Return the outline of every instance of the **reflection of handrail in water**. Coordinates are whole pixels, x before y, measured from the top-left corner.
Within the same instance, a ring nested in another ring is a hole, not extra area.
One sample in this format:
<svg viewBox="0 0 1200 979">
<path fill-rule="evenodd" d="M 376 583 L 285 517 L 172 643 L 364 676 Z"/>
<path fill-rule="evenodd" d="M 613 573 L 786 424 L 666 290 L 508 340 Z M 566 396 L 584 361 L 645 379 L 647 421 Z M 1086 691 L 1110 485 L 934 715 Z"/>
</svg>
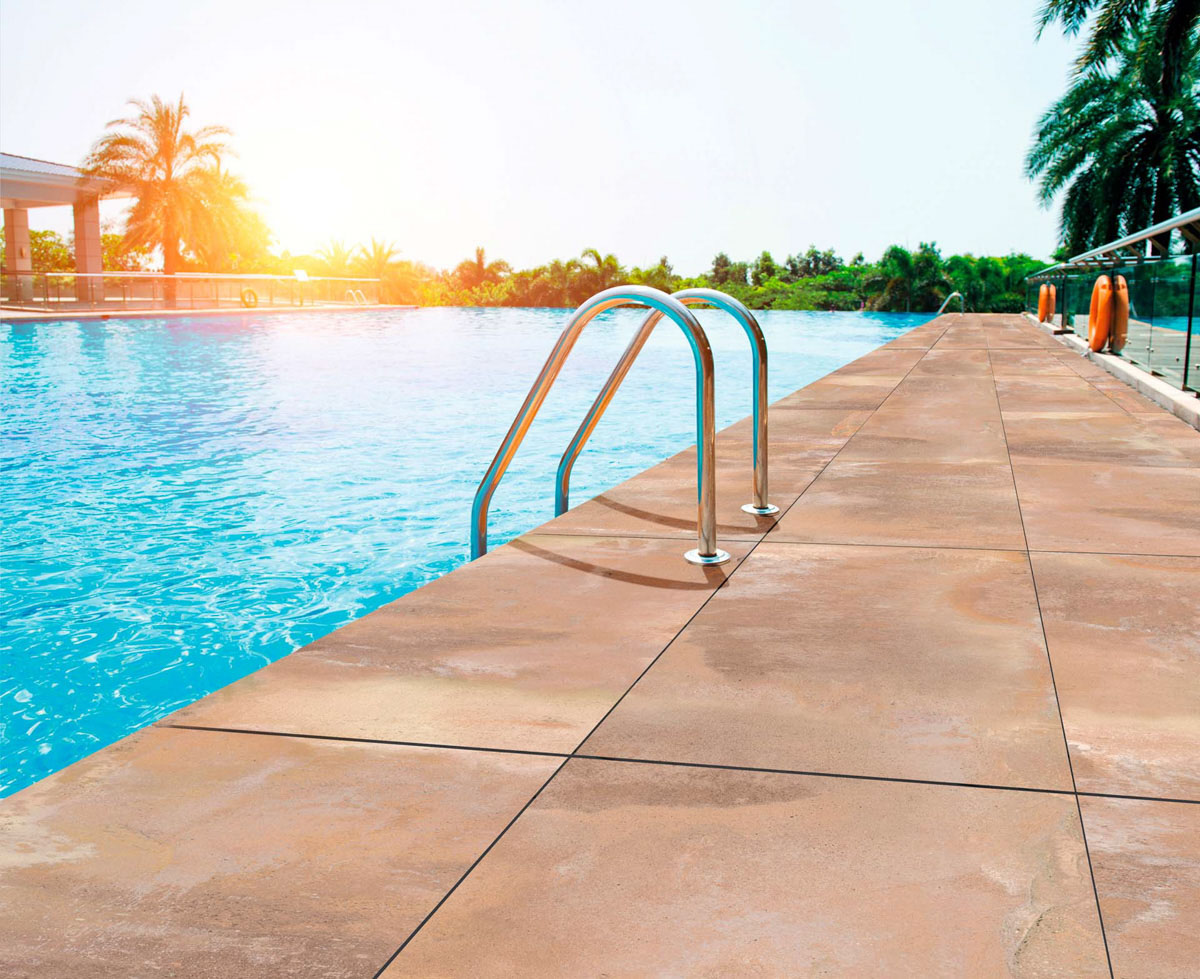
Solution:
<svg viewBox="0 0 1200 979">
<path fill-rule="evenodd" d="M 682 330 L 692 350 L 696 377 L 698 547 L 684 556 L 694 564 L 720 564 L 729 560 L 729 554 L 716 547 L 715 474 L 715 421 L 713 363 L 711 348 L 703 329 L 693 313 L 678 300 L 659 290 L 644 286 L 620 286 L 600 292 L 585 302 L 574 312 L 560 335 L 479 485 L 473 502 L 471 522 L 471 558 L 477 558 L 487 552 L 487 517 L 491 498 L 582 331 L 595 316 L 610 309 L 632 305 L 647 306 L 671 318 Z"/>
<path fill-rule="evenodd" d="M 753 501 L 742 507 L 747 512 L 763 516 L 777 513 L 779 509 L 768 501 L 767 377 L 768 357 L 766 342 L 756 318 L 742 303 L 724 293 L 712 289 L 697 288 L 678 291 L 671 296 L 686 306 L 709 306 L 724 310 L 736 318 L 750 340 L 753 360 Z M 575 462 L 663 314 L 657 309 L 651 311 L 629 344 L 584 418 L 560 460 L 556 483 L 555 513 L 560 516 L 568 510 L 570 475 Z"/>
<path fill-rule="evenodd" d="M 958 297 L 960 301 L 960 314 L 965 314 L 965 299 L 959 291 L 953 291 L 944 301 L 935 314 L 940 316 L 954 297 Z"/>
</svg>

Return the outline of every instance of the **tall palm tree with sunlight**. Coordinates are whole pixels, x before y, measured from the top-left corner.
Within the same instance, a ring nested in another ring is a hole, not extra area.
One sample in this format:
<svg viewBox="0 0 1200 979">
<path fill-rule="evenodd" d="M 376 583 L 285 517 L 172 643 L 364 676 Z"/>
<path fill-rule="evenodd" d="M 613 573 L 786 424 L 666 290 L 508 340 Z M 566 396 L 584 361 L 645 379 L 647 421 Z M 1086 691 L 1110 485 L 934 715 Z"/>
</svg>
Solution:
<svg viewBox="0 0 1200 979">
<path fill-rule="evenodd" d="M 182 253 L 215 233 L 214 220 L 217 210 L 210 206 L 212 181 L 211 170 L 228 150 L 224 140 L 231 133 L 223 126 L 206 126 L 190 131 L 186 127 L 190 111 L 182 94 L 177 103 L 168 104 L 155 94 L 150 101 L 132 100 L 128 103 L 134 111 L 131 115 L 108 122 L 105 133 L 94 143 L 82 167 L 87 174 L 109 180 L 115 188 L 130 193 L 134 200 L 126 218 L 125 243 L 130 248 L 146 247 L 161 249 L 164 272 L 171 276 L 179 270 Z M 168 287 L 168 301 L 173 300 L 173 285 Z"/>
<path fill-rule="evenodd" d="M 590 295 L 602 291 L 627 280 L 627 273 L 614 254 L 601 255 L 598 249 L 586 247 L 581 254 L 581 259 L 590 259 L 592 263 L 590 266 L 581 263 L 580 276 L 584 290 Z"/>
<path fill-rule="evenodd" d="M 351 265 L 354 259 L 354 249 L 346 245 L 342 240 L 334 239 L 316 253 L 325 274 L 334 277 L 349 277 L 351 270 Z"/>
<path fill-rule="evenodd" d="M 497 282 L 511 271 L 511 267 L 508 263 L 501 260 L 487 262 L 484 248 L 476 247 L 474 260 L 468 259 L 460 263 L 452 274 L 459 284 L 460 288 L 469 289 L 491 282 Z"/>
<path fill-rule="evenodd" d="M 398 256 L 398 252 L 393 243 L 372 238 L 368 246 L 360 246 L 359 250 L 354 262 L 354 270 L 369 277 L 382 280 L 389 269 Z"/>
<path fill-rule="evenodd" d="M 1166 220 L 1175 213 L 1200 206 L 1200 37 L 1195 30 L 1181 50 L 1181 71 L 1173 95 L 1164 85 L 1163 50 L 1146 36 L 1157 28 L 1144 20 L 1142 32 L 1129 35 L 1120 42 L 1115 58 L 1076 74 L 1068 91 L 1043 114 L 1036 125 L 1034 143 L 1026 158 L 1026 175 L 1039 181 L 1039 198 L 1047 207 L 1061 191 L 1060 241 L 1071 254 Z M 1166 240 L 1157 243 L 1165 250 Z"/>
</svg>

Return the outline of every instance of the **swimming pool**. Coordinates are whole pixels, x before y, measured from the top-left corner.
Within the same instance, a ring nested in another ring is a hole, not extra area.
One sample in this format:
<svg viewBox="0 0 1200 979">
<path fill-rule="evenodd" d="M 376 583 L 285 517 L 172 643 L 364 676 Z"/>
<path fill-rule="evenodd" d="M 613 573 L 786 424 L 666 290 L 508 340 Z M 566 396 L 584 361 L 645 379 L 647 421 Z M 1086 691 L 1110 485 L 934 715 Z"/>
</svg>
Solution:
<svg viewBox="0 0 1200 979">
<path fill-rule="evenodd" d="M 476 486 L 568 314 L 560 309 L 435 309 L 182 319 L 0 324 L 0 795 L 16 790 L 448 571 L 466 559 L 470 504 Z M 575 468 L 571 499 L 582 501 L 694 442 L 692 359 L 681 333 L 666 322 L 658 328 Z M 492 504 L 492 547 L 552 517 L 557 459 L 641 317 L 629 309 L 600 316 L 584 333 Z M 759 315 L 769 343 L 772 399 L 787 394 L 928 319 L 926 315 L 769 312 Z M 698 311 L 716 355 L 717 423 L 723 426 L 750 412 L 750 354 L 742 329 L 716 311 Z"/>
</svg>

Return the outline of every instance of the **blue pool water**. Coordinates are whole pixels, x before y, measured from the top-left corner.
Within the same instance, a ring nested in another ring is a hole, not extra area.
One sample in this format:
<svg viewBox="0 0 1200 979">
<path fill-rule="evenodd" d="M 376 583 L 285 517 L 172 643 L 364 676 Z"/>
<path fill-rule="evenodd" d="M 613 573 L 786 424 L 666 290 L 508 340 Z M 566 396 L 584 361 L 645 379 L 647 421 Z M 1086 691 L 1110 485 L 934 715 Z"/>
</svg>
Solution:
<svg viewBox="0 0 1200 979">
<path fill-rule="evenodd" d="M 0 325 L 0 794 L 13 791 L 250 672 L 465 561 L 472 492 L 566 318 L 562 310 L 427 310 Z M 681 333 L 666 322 L 660 326 L 574 470 L 572 499 L 582 501 L 695 441 L 691 357 Z M 492 546 L 553 516 L 553 476 L 559 454 L 641 317 L 621 310 L 597 319 L 584 334 L 492 504 Z M 922 315 L 767 312 L 760 317 L 769 342 L 772 399 L 812 381 L 927 319 Z M 718 422 L 726 425 L 749 412 L 750 348 L 739 327 L 715 311 L 700 312 L 716 356 Z"/>
</svg>

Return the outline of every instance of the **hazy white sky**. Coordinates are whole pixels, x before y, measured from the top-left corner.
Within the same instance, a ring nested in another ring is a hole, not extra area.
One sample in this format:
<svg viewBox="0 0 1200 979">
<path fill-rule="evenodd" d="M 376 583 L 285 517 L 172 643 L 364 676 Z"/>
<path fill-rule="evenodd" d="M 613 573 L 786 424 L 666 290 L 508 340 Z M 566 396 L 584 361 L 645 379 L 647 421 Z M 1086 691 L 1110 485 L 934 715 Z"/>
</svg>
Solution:
<svg viewBox="0 0 1200 979">
<path fill-rule="evenodd" d="M 889 244 L 936 240 L 944 252 L 1003 253 L 1017 248 L 1045 258 L 1055 245 L 1055 214 L 1040 209 L 1021 169 L 1034 120 L 1064 87 L 1075 45 L 1053 29 L 1035 43 L 1034 13 L 1041 0 L 794 0 L 790 2 L 604 2 L 343 0 L 334 2 L 235 0 L 0 0 L 0 149 L 75 164 L 128 97 L 185 92 L 197 124 L 220 122 L 233 128 L 240 169 L 282 245 L 300 252 L 337 237 L 354 243 L 376 235 L 396 242 L 405 257 L 449 266 L 479 246 L 522 266 L 596 247 L 632 264 L 652 263 L 665 252 L 680 273 L 699 272 L 719 249 L 746 259 L 767 248 L 778 258 L 814 244 L 874 258 Z M 34 227 L 67 227 L 64 213 L 31 214 Z"/>
</svg>

